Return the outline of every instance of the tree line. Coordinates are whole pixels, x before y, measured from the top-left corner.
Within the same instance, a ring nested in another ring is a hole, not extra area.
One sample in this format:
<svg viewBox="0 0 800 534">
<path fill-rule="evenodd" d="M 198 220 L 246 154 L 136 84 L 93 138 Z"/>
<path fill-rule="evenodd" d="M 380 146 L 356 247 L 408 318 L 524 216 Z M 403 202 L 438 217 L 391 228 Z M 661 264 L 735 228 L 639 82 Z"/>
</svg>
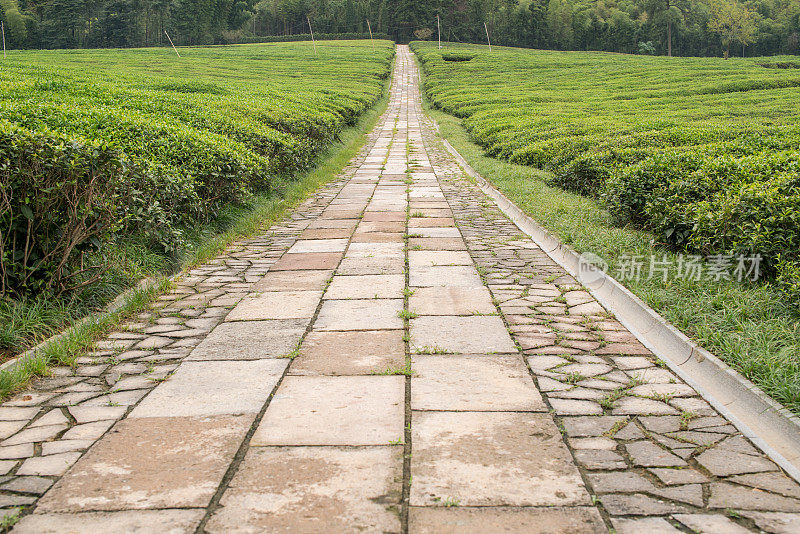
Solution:
<svg viewBox="0 0 800 534">
<path fill-rule="evenodd" d="M 308 34 L 310 22 L 318 33 L 365 33 L 370 30 L 390 35 L 399 42 L 438 38 L 437 14 L 443 40 L 461 42 L 486 42 L 484 22 L 495 44 L 562 50 L 600 50 L 629 53 L 706 56 L 800 54 L 800 0 L 359 0 L 0 0 L 0 18 L 5 24 L 7 45 L 12 48 L 136 47 L 166 45 L 166 30 L 179 45 L 231 43 L 256 40 L 263 36 Z"/>
</svg>

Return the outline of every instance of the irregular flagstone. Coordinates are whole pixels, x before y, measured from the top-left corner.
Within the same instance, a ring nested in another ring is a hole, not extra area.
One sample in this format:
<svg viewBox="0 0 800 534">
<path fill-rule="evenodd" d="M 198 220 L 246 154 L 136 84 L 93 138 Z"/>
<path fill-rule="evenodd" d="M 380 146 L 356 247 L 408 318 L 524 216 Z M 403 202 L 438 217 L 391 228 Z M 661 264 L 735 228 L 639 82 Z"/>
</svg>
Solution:
<svg viewBox="0 0 800 534">
<path fill-rule="evenodd" d="M 768 532 L 779 534 L 794 534 L 800 530 L 800 514 L 796 513 L 768 512 L 760 512 L 744 511 L 740 513 L 745 517 L 753 520 L 758 527 Z"/>
</svg>

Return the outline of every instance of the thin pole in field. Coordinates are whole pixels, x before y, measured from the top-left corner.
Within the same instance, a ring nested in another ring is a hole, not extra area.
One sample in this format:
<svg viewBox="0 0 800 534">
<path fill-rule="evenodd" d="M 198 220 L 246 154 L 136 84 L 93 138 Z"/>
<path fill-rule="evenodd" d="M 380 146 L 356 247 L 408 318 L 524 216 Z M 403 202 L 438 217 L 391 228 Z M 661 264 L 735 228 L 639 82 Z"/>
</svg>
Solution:
<svg viewBox="0 0 800 534">
<path fill-rule="evenodd" d="M 317 55 L 317 51 L 313 33 L 313 29 L 311 25 L 310 18 L 307 14 L 307 19 L 309 26 L 312 41 L 314 48 L 315 55 Z"/>
<path fill-rule="evenodd" d="M 4 23 L 0 21 L 0 29 L 2 32 L 3 49 L 4 59 L 6 58 L 6 46 L 4 30 Z"/>
<path fill-rule="evenodd" d="M 165 29 L 164 32 L 166 35 L 176 54 L 179 58 L 181 57 L 171 38 Z"/>
<path fill-rule="evenodd" d="M 488 27 L 485 21 L 484 24 L 486 32 L 487 40 L 489 48 L 489 52 L 491 53 L 491 44 L 489 36 Z"/>
<path fill-rule="evenodd" d="M 372 48 L 374 51 L 374 44 L 373 35 L 372 33 L 370 21 L 367 19 L 368 28 L 369 30 Z"/>
<path fill-rule="evenodd" d="M 441 43 L 441 35 L 440 22 L 440 18 L 438 14 L 437 15 L 437 23 L 438 39 L 439 43 L 438 46 L 440 50 L 442 48 Z"/>
</svg>

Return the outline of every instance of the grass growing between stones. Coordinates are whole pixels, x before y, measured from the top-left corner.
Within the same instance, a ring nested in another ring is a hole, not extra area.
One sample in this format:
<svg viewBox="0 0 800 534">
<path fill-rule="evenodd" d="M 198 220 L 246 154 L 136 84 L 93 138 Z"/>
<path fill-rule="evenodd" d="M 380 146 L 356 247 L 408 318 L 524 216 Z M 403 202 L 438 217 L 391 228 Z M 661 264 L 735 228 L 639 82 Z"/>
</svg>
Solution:
<svg viewBox="0 0 800 534">
<path fill-rule="evenodd" d="M 169 279 L 163 278 L 148 287 L 131 291 L 117 309 L 104 313 L 98 313 L 87 317 L 59 336 L 46 343 L 5 370 L 0 371 L 0 401 L 4 400 L 14 393 L 20 390 L 33 378 L 39 376 L 46 376 L 50 365 L 72 365 L 77 357 L 84 354 L 112 328 L 127 318 L 146 309 L 155 298 L 171 286 Z"/>
<path fill-rule="evenodd" d="M 782 296 L 769 285 L 670 277 L 665 281 L 658 276 L 648 280 L 647 267 L 639 280 L 631 279 L 621 280 L 626 286 L 674 325 L 756 384 L 772 397 L 795 413 L 800 412 L 800 323 Z M 547 172 L 490 158 L 471 139 L 458 118 L 431 108 L 426 101 L 427 113 L 439 123 L 441 136 L 449 141 L 476 171 L 492 183 L 536 221 L 578 252 L 593 252 L 609 263 L 609 273 L 616 277 L 626 258 L 637 256 L 649 258 L 653 253 L 677 266 L 677 253 L 653 244 L 654 236 L 649 233 L 614 225 L 609 214 L 598 201 L 549 186 L 545 183 Z"/>
</svg>

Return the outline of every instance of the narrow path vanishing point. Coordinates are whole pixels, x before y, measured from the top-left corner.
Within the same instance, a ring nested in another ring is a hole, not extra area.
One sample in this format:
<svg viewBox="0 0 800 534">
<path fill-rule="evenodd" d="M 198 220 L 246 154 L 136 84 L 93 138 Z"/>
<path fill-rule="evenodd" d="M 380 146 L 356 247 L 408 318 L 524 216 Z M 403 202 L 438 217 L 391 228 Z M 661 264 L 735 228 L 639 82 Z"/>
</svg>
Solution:
<svg viewBox="0 0 800 534">
<path fill-rule="evenodd" d="M 263 236 L 238 243 L 219 258 L 186 274 L 152 309 L 124 325 L 74 368 L 63 368 L 0 406 L 0 507 L 34 506 L 14 530 L 21 533 L 72 532 L 602 532 L 614 527 L 618 533 L 800 531 L 800 488 L 651 354 L 517 228 L 470 182 L 442 146 L 421 110 L 417 68 L 407 47 L 399 47 L 390 105 L 361 155 L 331 184 Z"/>
</svg>

